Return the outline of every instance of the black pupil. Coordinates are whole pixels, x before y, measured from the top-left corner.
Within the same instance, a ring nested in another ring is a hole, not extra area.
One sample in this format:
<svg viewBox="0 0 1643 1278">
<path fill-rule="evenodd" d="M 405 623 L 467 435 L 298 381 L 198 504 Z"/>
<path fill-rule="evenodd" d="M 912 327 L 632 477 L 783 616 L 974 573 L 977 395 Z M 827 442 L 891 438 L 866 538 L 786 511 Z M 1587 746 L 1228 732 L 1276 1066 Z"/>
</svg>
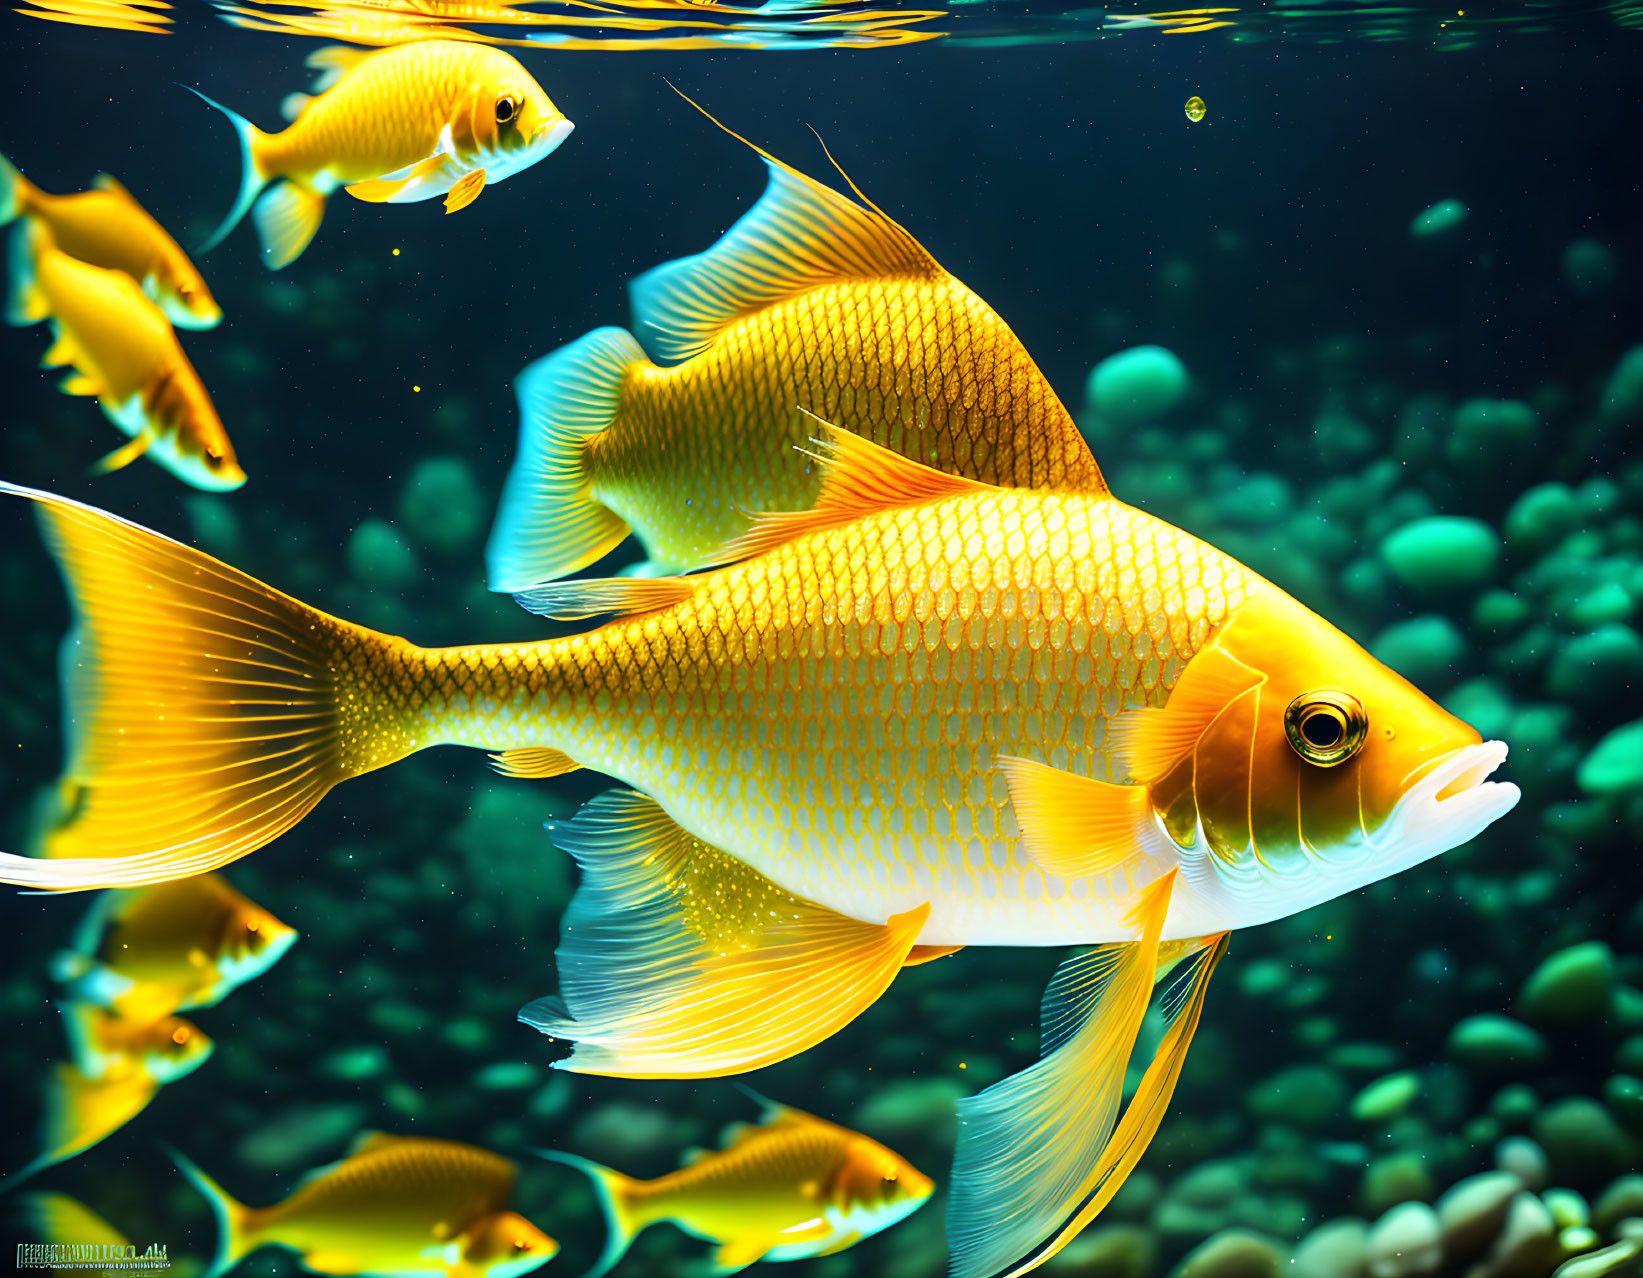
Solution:
<svg viewBox="0 0 1643 1278">
<path fill-rule="evenodd" d="M 1310 744 L 1321 749 L 1327 749 L 1339 745 L 1344 735 L 1343 727 L 1337 718 L 1324 712 L 1315 712 L 1306 716 L 1301 724 L 1302 735 Z"/>
<path fill-rule="evenodd" d="M 515 111 L 515 106 L 511 100 L 505 98 L 498 101 L 496 107 L 496 118 L 499 123 L 506 123 L 512 119 Z"/>
</svg>

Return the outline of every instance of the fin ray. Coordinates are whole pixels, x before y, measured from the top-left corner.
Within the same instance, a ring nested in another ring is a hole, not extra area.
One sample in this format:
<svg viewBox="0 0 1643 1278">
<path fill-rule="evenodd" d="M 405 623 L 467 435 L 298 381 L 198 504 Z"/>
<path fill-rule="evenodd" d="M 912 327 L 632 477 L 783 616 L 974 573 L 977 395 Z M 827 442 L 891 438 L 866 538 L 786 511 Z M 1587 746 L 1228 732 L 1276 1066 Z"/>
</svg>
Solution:
<svg viewBox="0 0 1643 1278">
<path fill-rule="evenodd" d="M 632 615 L 671 607 L 692 598 L 697 584 L 689 577 L 657 577 L 651 578 L 613 577 L 549 583 L 515 594 L 516 601 L 530 612 L 556 620 L 580 620 L 603 615 Z"/>
<path fill-rule="evenodd" d="M 252 215 L 261 243 L 264 262 L 271 270 L 279 270 L 292 262 L 303 253 L 319 229 L 326 206 L 326 197 L 312 188 L 292 180 L 283 180 L 274 184 L 257 199 L 252 209 Z"/>
</svg>

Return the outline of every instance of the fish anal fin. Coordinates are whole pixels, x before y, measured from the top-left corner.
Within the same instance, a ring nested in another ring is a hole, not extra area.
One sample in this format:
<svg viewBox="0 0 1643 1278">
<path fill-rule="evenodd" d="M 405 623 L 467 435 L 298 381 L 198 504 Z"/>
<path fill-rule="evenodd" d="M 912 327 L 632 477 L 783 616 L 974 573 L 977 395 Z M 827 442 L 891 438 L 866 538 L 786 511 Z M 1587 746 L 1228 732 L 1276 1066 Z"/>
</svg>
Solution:
<svg viewBox="0 0 1643 1278">
<path fill-rule="evenodd" d="M 102 382 L 92 375 L 76 371 L 63 378 L 59 385 L 59 390 L 64 394 L 89 397 L 105 394 L 106 387 Z"/>
<path fill-rule="evenodd" d="M 563 919 L 558 960 L 561 994 L 525 1007 L 520 1020 L 576 1046 L 561 1068 L 619 1077 L 717 1077 L 751 1070 L 797 1055 L 854 1019 L 888 987 L 916 940 L 930 909 L 927 903 L 877 924 L 851 919 L 789 893 L 741 861 L 685 832 L 652 800 L 629 791 L 612 791 L 594 798 L 572 822 L 550 828 L 550 836 L 582 866 L 582 882 Z"/>
<path fill-rule="evenodd" d="M 685 577 L 640 578 L 618 577 L 549 583 L 515 595 L 516 600 L 529 611 L 555 620 L 579 620 L 607 614 L 632 615 L 671 607 L 691 598 L 696 588 L 694 580 Z"/>
<path fill-rule="evenodd" d="M 478 198 L 486 183 L 486 172 L 483 167 L 468 172 L 449 189 L 444 200 L 444 207 L 447 215 L 454 213 L 466 207 Z"/>
<path fill-rule="evenodd" d="M 1148 856 L 1167 852 L 1154 820 L 1150 796 L 1145 786 L 1116 786 L 1022 758 L 1002 756 L 997 763 L 1006 780 L 1015 816 L 1031 859 L 1044 872 L 1068 879 L 1104 875 Z"/>
<path fill-rule="evenodd" d="M 1108 738 L 1108 750 L 1115 767 L 1143 785 L 1164 777 L 1185 756 L 1190 753 L 1213 721 L 1240 697 L 1262 684 L 1267 676 L 1241 662 L 1217 646 L 1202 649 L 1188 663 L 1172 689 L 1163 708 L 1137 708 L 1119 715 Z"/>
<path fill-rule="evenodd" d="M 1046 994 L 1046 1055 L 1036 1064 L 960 1104 L 960 1133 L 947 1226 L 954 1278 L 1021 1276 L 1060 1251 L 1114 1196 L 1141 1157 L 1161 1121 L 1196 1026 L 1209 976 L 1224 947 L 1225 934 L 1189 943 L 1159 944 L 1177 876 L 1173 870 L 1139 893 L 1135 917 L 1144 930 L 1138 941 L 1101 947 L 1064 963 Z M 1160 967 L 1187 958 L 1188 963 L 1166 986 L 1162 1003 L 1167 1030 L 1121 1120 L 1117 1119 L 1124 1075 Z M 1053 1003 L 1065 1018 L 1059 1043 L 1048 1037 Z"/>
<path fill-rule="evenodd" d="M 746 533 L 726 544 L 713 562 L 723 564 L 758 555 L 807 534 L 828 529 L 881 510 L 914 505 L 962 494 L 994 491 L 989 484 L 936 470 L 815 417 L 821 452 L 815 455 L 822 466 L 822 487 L 814 504 L 809 510 L 760 514 Z"/>
<path fill-rule="evenodd" d="M 718 1275 L 728 1275 L 746 1268 L 759 1261 L 773 1248 L 791 1241 L 803 1241 L 767 1235 L 750 1235 L 730 1240 L 718 1247 L 713 1256 L 712 1272 Z"/>
<path fill-rule="evenodd" d="M 252 208 L 252 217 L 260 239 L 265 265 L 274 270 L 283 268 L 302 254 L 319 228 L 325 210 L 326 196 L 311 187 L 289 180 L 277 181 L 258 197 Z"/>
<path fill-rule="evenodd" d="M 922 965 L 954 954 L 966 947 L 962 945 L 921 945 L 914 945 L 902 965 L 908 967 Z"/>
<path fill-rule="evenodd" d="M 636 278 L 629 289 L 637 336 L 656 359 L 670 362 L 686 359 L 704 349 L 723 328 L 773 302 L 835 280 L 942 276 L 944 271 L 914 237 L 870 202 L 859 204 L 770 155 L 703 112 L 716 125 L 758 153 L 768 168 L 768 184 L 759 201 L 706 252 L 662 265 Z"/>
<path fill-rule="evenodd" d="M 60 329 L 55 333 L 53 342 L 40 359 L 40 368 L 63 367 L 74 363 L 79 354 L 79 347 L 66 331 Z M 67 390 L 68 381 L 74 379 L 70 378 L 63 383 L 64 393 L 78 393 Z"/>
<path fill-rule="evenodd" d="M 152 434 L 145 431 L 103 457 L 90 468 L 92 474 L 107 474 L 123 468 L 146 453 L 154 438 Z"/>
<path fill-rule="evenodd" d="M 518 778 L 551 778 L 577 770 L 582 766 L 563 752 L 549 746 L 508 750 L 491 754 L 491 766 L 502 775 Z"/>
</svg>

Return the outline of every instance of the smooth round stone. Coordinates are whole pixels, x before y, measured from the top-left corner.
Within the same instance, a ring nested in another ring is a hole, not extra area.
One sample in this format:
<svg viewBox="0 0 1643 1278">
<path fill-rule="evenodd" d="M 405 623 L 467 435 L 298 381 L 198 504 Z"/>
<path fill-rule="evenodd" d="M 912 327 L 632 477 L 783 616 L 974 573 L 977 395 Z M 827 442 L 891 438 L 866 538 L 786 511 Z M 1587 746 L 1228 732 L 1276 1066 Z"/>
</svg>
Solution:
<svg viewBox="0 0 1643 1278">
<path fill-rule="evenodd" d="M 1468 681 L 1456 687 L 1443 700 L 1444 707 L 1477 730 L 1486 740 L 1503 738 L 1508 730 L 1513 713 L 1513 705 L 1504 687 L 1497 680 L 1482 678 Z"/>
<path fill-rule="evenodd" d="M 403 590 L 416 582 L 421 571 L 415 552 L 386 521 L 373 518 L 361 522 L 351 535 L 345 549 L 345 556 L 350 574 L 360 584 L 368 587 L 393 591 Z"/>
<path fill-rule="evenodd" d="M 1437 1214 L 1426 1203 L 1408 1202 L 1394 1207 L 1383 1215 L 1370 1230 L 1366 1249 L 1368 1278 L 1415 1278 L 1436 1273 L 1443 1263 L 1442 1230 Z"/>
<path fill-rule="evenodd" d="M 1448 198 L 1433 204 L 1414 217 L 1410 225 L 1410 234 L 1416 238 L 1429 238 L 1454 230 L 1463 224 L 1469 218 L 1469 207 L 1462 201 L 1455 198 Z"/>
<path fill-rule="evenodd" d="M 1546 686 L 1551 695 L 1559 699 L 1586 702 L 1604 702 L 1613 698 L 1625 689 L 1643 685 L 1643 640 L 1631 626 L 1621 623 L 1607 623 L 1588 633 L 1571 638 L 1553 656 L 1547 672 Z"/>
<path fill-rule="evenodd" d="M 1493 1171 L 1476 1174 L 1460 1181 L 1438 1198 L 1435 1208 L 1444 1238 L 1445 1255 L 1450 1258 L 1471 1257 L 1482 1253 L 1498 1234 L 1505 1222 L 1513 1199 L 1524 1187 L 1523 1182 L 1510 1172 Z"/>
<path fill-rule="evenodd" d="M 1525 1019 L 1542 1024 L 1573 1024 L 1602 1018 L 1609 1011 L 1615 987 L 1614 955 L 1606 944 L 1594 941 L 1572 946 L 1554 953 L 1541 962 L 1526 980 L 1519 994 L 1518 1009 Z"/>
<path fill-rule="evenodd" d="M 417 463 L 408 477 L 397 508 L 400 523 L 416 543 L 441 553 L 454 554 L 465 551 L 478 539 L 484 528 L 489 511 L 489 502 L 466 461 L 456 457 L 429 457 Z"/>
<path fill-rule="evenodd" d="M 1429 1198 L 1434 1190 L 1427 1162 L 1417 1151 L 1405 1150 L 1375 1159 L 1365 1169 L 1357 1198 L 1364 1210 L 1371 1214 L 1378 1214 L 1401 1203 Z"/>
<path fill-rule="evenodd" d="M 1612 1112 L 1628 1127 L 1635 1132 L 1643 1132 L 1643 1080 L 1629 1075 L 1616 1075 L 1607 1080 L 1604 1087 L 1604 1101 Z"/>
<path fill-rule="evenodd" d="M 1297 1065 L 1281 1071 L 1260 1083 L 1249 1094 L 1247 1105 L 1256 1117 L 1275 1123 L 1304 1128 L 1313 1128 L 1327 1124 L 1339 1115 L 1347 1099 L 1345 1086 L 1333 1071 L 1316 1065 Z"/>
<path fill-rule="evenodd" d="M 1087 1230 L 1044 1265 L 1046 1275 L 1064 1274 L 1072 1278 L 1150 1278 L 1156 1266 L 1157 1245 L 1148 1230 L 1132 1224 L 1106 1224 Z"/>
<path fill-rule="evenodd" d="M 1553 1187 L 1542 1193 L 1541 1198 L 1559 1229 L 1587 1226 L 1590 1222 L 1590 1207 L 1584 1197 L 1574 1190 L 1562 1187 Z"/>
<path fill-rule="evenodd" d="M 1540 550 L 1552 546 L 1581 525 L 1582 512 L 1573 490 L 1566 484 L 1554 480 L 1528 488 L 1511 505 L 1504 520 L 1503 529 L 1507 545 L 1513 549 Z"/>
<path fill-rule="evenodd" d="M 1587 236 L 1570 243 L 1565 249 L 1561 261 L 1561 271 L 1564 281 L 1573 291 L 1584 296 L 1596 296 L 1612 286 L 1618 272 L 1618 263 L 1613 251 L 1600 241 Z"/>
<path fill-rule="evenodd" d="M 1348 1217 L 1330 1221 L 1320 1226 L 1304 1237 L 1296 1248 L 1288 1272 L 1291 1278 L 1365 1278 L 1367 1262 L 1368 1224 L 1360 1219 Z"/>
<path fill-rule="evenodd" d="M 1601 738 L 1579 765 L 1576 775 L 1577 785 L 1588 795 L 1616 795 L 1643 788 L 1643 718 L 1614 729 Z"/>
<path fill-rule="evenodd" d="M 474 1087 L 486 1091 L 518 1091 L 534 1088 L 540 1081 L 541 1074 L 537 1066 L 526 1062 L 504 1062 L 491 1063 L 476 1071 L 472 1079 Z"/>
<path fill-rule="evenodd" d="M 322 1076 L 347 1081 L 359 1081 L 382 1076 L 389 1071 L 389 1057 L 387 1051 L 379 1044 L 366 1044 L 339 1048 L 328 1054 L 316 1065 L 316 1072 Z"/>
<path fill-rule="evenodd" d="M 238 1161 L 256 1170 L 289 1172 L 305 1170 L 327 1155 L 344 1146 L 358 1134 L 365 1117 L 365 1107 L 353 1102 L 294 1105 L 278 1111 L 267 1121 L 240 1140 L 235 1148 Z"/>
<path fill-rule="evenodd" d="M 1294 506 L 1295 498 L 1291 484 L 1279 476 L 1260 471 L 1248 476 L 1215 501 L 1216 513 L 1227 522 L 1244 527 L 1263 527 L 1278 523 L 1287 518 Z"/>
<path fill-rule="evenodd" d="M 1475 628 L 1493 636 L 1502 637 L 1516 633 L 1533 615 L 1532 607 L 1525 599 L 1506 590 L 1492 589 L 1481 594 L 1472 608 L 1472 620 Z"/>
<path fill-rule="evenodd" d="M 1567 1260 L 1555 1272 L 1551 1278 L 1603 1278 L 1607 1275 L 1620 1274 L 1623 1270 L 1632 1271 L 1631 1262 L 1643 1253 L 1643 1238 L 1618 1241 L 1606 1248 Z"/>
<path fill-rule="evenodd" d="M 1534 442 L 1540 431 L 1540 419 L 1534 409 L 1521 401 L 1478 398 L 1466 401 L 1456 411 L 1445 450 L 1452 462 L 1477 462 L 1496 467 L 1512 459 Z"/>
<path fill-rule="evenodd" d="M 1549 1050 L 1545 1039 L 1533 1028 L 1507 1016 L 1491 1013 L 1479 1013 L 1464 1019 L 1451 1030 L 1446 1046 L 1448 1056 L 1461 1064 L 1478 1070 L 1509 1071 L 1532 1066 L 1544 1060 Z"/>
<path fill-rule="evenodd" d="M 1643 1076 L 1643 1034 L 1632 1034 L 1621 1042 L 1615 1053 L 1615 1067 L 1623 1072 Z"/>
<path fill-rule="evenodd" d="M 1180 402 L 1189 390 L 1190 380 L 1183 362 L 1170 351 L 1158 345 L 1143 345 L 1119 352 L 1099 362 L 1089 376 L 1086 387 L 1086 399 L 1091 408 L 1104 416 L 1133 422 L 1161 415 Z"/>
<path fill-rule="evenodd" d="M 1523 1136 L 1511 1136 L 1501 1141 L 1495 1150 L 1495 1164 L 1500 1170 L 1507 1171 L 1518 1177 L 1529 1190 L 1537 1190 L 1545 1186 L 1549 1176 L 1549 1166 L 1545 1153 L 1534 1140 Z"/>
<path fill-rule="evenodd" d="M 1643 1175 L 1633 1172 L 1618 1177 L 1598 1197 L 1592 1211 L 1592 1224 L 1605 1235 L 1614 1231 L 1621 1221 L 1630 1217 L 1643 1217 Z"/>
<path fill-rule="evenodd" d="M 1570 1097 L 1553 1103 L 1541 1112 L 1534 1125 L 1534 1134 L 1555 1167 L 1562 1171 L 1579 1172 L 1583 1178 L 1616 1171 L 1626 1167 L 1635 1146 L 1601 1104 L 1584 1097 Z"/>
<path fill-rule="evenodd" d="M 1188 1254 L 1172 1272 L 1173 1278 L 1276 1278 L 1288 1268 L 1286 1251 L 1278 1241 L 1241 1228 L 1222 1232 L 1207 1240 Z"/>
<path fill-rule="evenodd" d="M 1370 651 L 1377 658 L 1420 687 L 1436 681 L 1447 681 L 1464 660 L 1468 650 L 1464 636 L 1449 618 L 1430 613 L 1393 624 L 1379 633 L 1369 644 Z"/>
<path fill-rule="evenodd" d="M 675 1154 L 677 1143 L 671 1120 L 662 1107 L 624 1100 L 608 1102 L 585 1113 L 570 1131 L 572 1146 L 599 1150 L 601 1157 L 618 1166 L 646 1163 Z"/>
<path fill-rule="evenodd" d="M 1478 519 L 1456 516 L 1430 516 L 1403 525 L 1384 538 L 1379 549 L 1394 579 L 1422 591 L 1443 591 L 1475 587 L 1488 580 L 1500 555 L 1500 538 L 1492 527 Z"/>
<path fill-rule="evenodd" d="M 1546 1207 L 1534 1194 L 1526 1192 L 1518 1195 L 1511 1202 L 1505 1225 L 1484 1259 L 1473 1272 L 1481 1275 L 1529 1278 L 1546 1272 L 1554 1266 L 1558 1257 L 1555 1222 Z"/>
<path fill-rule="evenodd" d="M 1617 581 L 1607 581 L 1578 596 L 1567 608 L 1566 616 L 1576 630 L 1592 630 L 1606 623 L 1627 621 L 1637 609 L 1631 593 Z"/>
<path fill-rule="evenodd" d="M 1357 1120 L 1373 1123 L 1384 1123 L 1402 1113 L 1421 1091 L 1421 1077 L 1413 1071 L 1403 1071 L 1379 1078 L 1365 1086 L 1351 1102 L 1351 1113 Z"/>
<path fill-rule="evenodd" d="M 1643 412 L 1643 344 L 1633 347 L 1623 354 L 1612 371 L 1604 391 L 1604 409 L 1611 417 L 1624 418 L 1634 417 Z"/>
<path fill-rule="evenodd" d="M 954 1079 L 938 1077 L 898 1080 L 876 1090 L 854 1113 L 854 1124 L 893 1145 L 911 1139 L 939 1142 L 952 1139 L 957 1131 L 956 1107 L 958 1100 L 969 1094 L 969 1088 Z"/>
<path fill-rule="evenodd" d="M 1211 1208 L 1223 1206 L 1237 1198 L 1245 1190 L 1247 1177 L 1237 1164 L 1223 1159 L 1204 1163 L 1186 1173 L 1171 1186 L 1170 1197 L 1194 1207 Z"/>
</svg>

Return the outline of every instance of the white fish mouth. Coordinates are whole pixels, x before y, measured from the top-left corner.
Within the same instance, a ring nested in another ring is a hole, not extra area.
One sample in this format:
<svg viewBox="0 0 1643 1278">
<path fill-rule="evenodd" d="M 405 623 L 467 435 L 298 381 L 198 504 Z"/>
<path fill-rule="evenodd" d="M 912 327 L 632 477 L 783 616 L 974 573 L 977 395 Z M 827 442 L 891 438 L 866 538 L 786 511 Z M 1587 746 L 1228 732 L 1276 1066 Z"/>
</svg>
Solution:
<svg viewBox="0 0 1643 1278">
<path fill-rule="evenodd" d="M 1459 749 L 1440 761 L 1400 799 L 1389 816 L 1368 842 L 1373 855 L 1389 874 L 1419 863 L 1466 842 L 1509 812 L 1522 796 L 1516 784 L 1486 780 L 1507 758 L 1508 746 L 1502 741 L 1489 741 Z"/>
<path fill-rule="evenodd" d="M 544 123 L 537 128 L 532 139 L 532 150 L 537 154 L 537 158 L 542 158 L 556 150 L 575 128 L 575 124 L 563 115 L 551 122 Z"/>
</svg>

